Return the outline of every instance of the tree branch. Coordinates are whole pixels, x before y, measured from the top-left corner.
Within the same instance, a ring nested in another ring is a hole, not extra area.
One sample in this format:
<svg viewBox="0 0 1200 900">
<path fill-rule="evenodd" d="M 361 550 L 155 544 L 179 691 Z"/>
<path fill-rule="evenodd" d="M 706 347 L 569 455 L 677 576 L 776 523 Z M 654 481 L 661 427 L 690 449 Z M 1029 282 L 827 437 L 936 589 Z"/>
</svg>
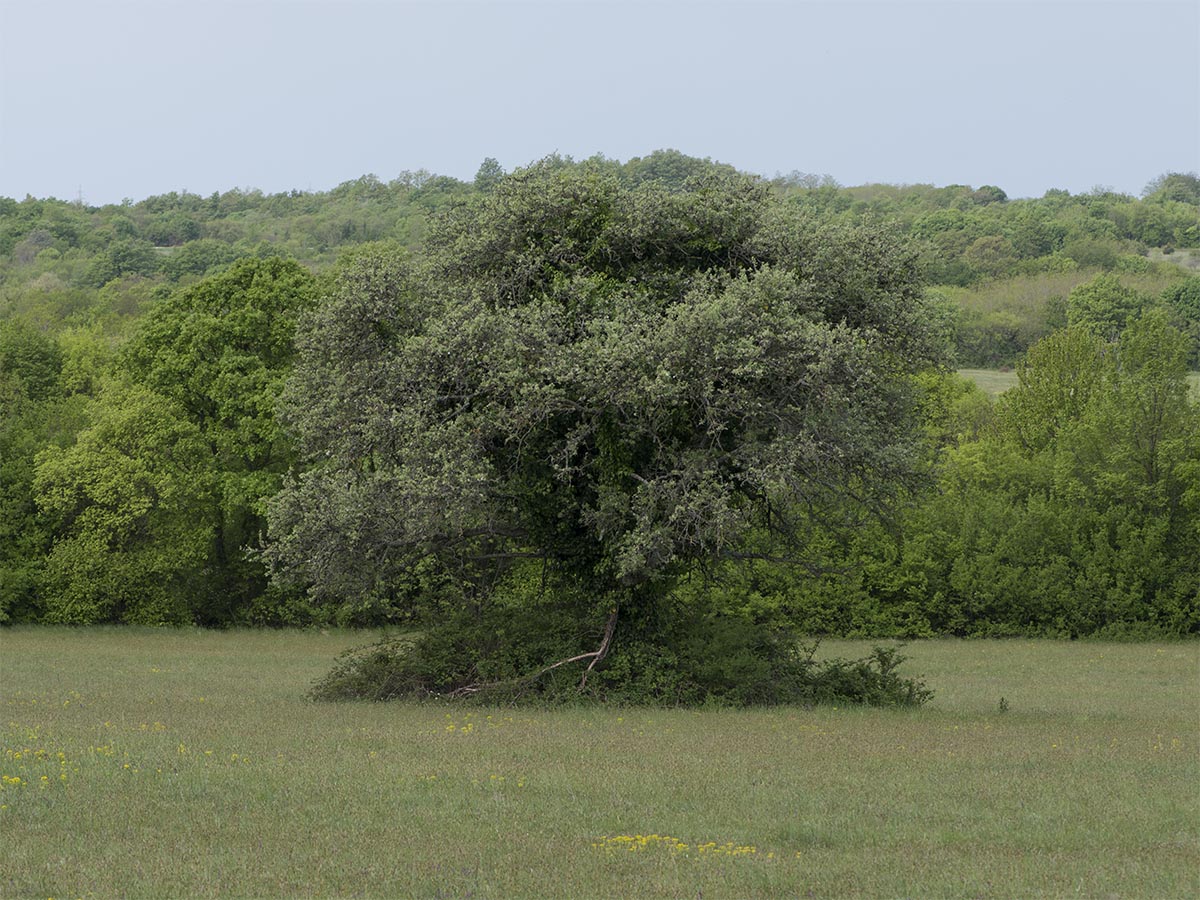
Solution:
<svg viewBox="0 0 1200 900">
<path fill-rule="evenodd" d="M 587 678 L 597 664 L 607 656 L 615 629 L 619 611 L 619 607 L 614 606 L 607 621 L 600 646 L 595 650 L 558 661 L 530 675 L 515 679 L 480 684 L 476 683 L 462 686 L 449 693 L 453 697 L 477 693 L 483 690 L 509 684 L 535 681 L 543 675 L 562 666 L 590 658 L 591 662 L 582 675 L 579 686 L 581 690 L 586 686 Z"/>
</svg>

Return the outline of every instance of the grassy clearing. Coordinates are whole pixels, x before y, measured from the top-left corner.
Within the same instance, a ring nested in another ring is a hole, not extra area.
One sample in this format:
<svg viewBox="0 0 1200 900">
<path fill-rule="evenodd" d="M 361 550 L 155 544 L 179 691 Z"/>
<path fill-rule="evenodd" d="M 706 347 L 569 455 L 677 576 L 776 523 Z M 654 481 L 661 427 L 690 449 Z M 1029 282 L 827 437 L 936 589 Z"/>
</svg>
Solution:
<svg viewBox="0 0 1200 900">
<path fill-rule="evenodd" d="M 1015 371 L 1011 370 L 977 369 L 959 369 L 958 373 L 964 377 L 973 380 L 978 387 L 991 396 L 995 397 L 1017 384 L 1017 375 Z M 1191 396 L 1195 401 L 1200 401 L 1200 372 L 1190 372 L 1187 376 Z"/>
<path fill-rule="evenodd" d="M 2 895 L 7 896 L 696 896 L 1021 896 L 1052 895 L 1180 897 L 1200 895 L 1200 645 L 934 641 L 910 645 L 908 671 L 924 673 L 939 693 L 931 705 L 915 711 L 831 708 L 748 711 L 467 709 L 430 704 L 313 704 L 301 696 L 337 652 L 364 639 L 352 634 L 21 629 L 0 632 Z M 865 645 L 830 642 L 824 652 L 851 656 Z"/>
<path fill-rule="evenodd" d="M 1011 313 L 1018 321 L 1033 321 L 1044 315 L 1047 305 L 1053 300 L 1065 300 L 1074 288 L 1095 278 L 1102 270 L 1089 268 L 1066 272 L 1053 272 L 1014 276 L 985 282 L 965 288 L 950 286 L 938 286 L 938 290 L 957 302 L 965 311 L 980 315 L 994 315 L 1001 312 Z M 1166 288 L 1177 282 L 1179 274 L 1168 269 L 1141 273 L 1120 273 L 1118 277 L 1123 285 L 1151 296 L 1158 296 Z"/>
<path fill-rule="evenodd" d="M 978 387 L 990 396 L 995 397 L 1012 387 L 1016 385 L 1018 379 L 1015 371 L 1011 370 L 979 369 L 959 369 L 958 374 L 975 382 Z"/>
<path fill-rule="evenodd" d="M 1151 262 L 1168 262 L 1190 271 L 1194 273 L 1200 271 L 1200 249 L 1192 248 L 1178 249 L 1169 254 L 1165 254 L 1160 248 L 1152 248 L 1147 255 Z"/>
</svg>

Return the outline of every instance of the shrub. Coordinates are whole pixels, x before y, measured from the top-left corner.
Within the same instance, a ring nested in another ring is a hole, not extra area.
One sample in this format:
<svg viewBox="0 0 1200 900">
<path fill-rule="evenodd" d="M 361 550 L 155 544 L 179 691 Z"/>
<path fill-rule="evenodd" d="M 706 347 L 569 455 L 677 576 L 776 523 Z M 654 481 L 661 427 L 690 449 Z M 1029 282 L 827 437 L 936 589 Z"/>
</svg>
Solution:
<svg viewBox="0 0 1200 900">
<path fill-rule="evenodd" d="M 609 651 L 587 672 L 596 647 L 579 639 L 576 617 L 556 608 L 540 607 L 518 614 L 513 608 L 491 611 L 471 621 L 444 622 L 424 630 L 394 634 L 344 654 L 332 671 L 314 686 L 310 695 L 317 700 L 362 699 L 372 700 L 450 698 L 496 703 L 533 702 L 551 703 L 594 702 L 688 706 L 708 704 L 747 706 L 774 704 L 857 703 L 882 706 L 921 705 L 933 695 L 921 680 L 902 677 L 897 670 L 904 658 L 895 648 L 876 647 L 864 658 L 817 660 L 816 645 L 805 646 L 787 630 L 768 631 L 749 621 L 707 613 L 693 618 L 676 616 L 668 629 L 633 626 L 613 637 Z"/>
</svg>

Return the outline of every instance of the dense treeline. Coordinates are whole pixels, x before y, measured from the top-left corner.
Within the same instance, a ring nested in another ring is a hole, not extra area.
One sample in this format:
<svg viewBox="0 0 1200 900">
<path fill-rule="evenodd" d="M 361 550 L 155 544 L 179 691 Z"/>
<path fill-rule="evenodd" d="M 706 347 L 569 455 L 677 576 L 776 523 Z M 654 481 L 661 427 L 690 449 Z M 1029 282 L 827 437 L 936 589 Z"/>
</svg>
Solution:
<svg viewBox="0 0 1200 900">
<path fill-rule="evenodd" d="M 390 241 L 411 249 L 422 244 L 432 215 L 489 190 L 504 173 L 493 160 L 487 160 L 471 184 L 425 172 L 406 172 L 388 183 L 369 175 L 327 191 L 277 194 L 235 190 L 203 197 L 185 191 L 100 207 L 51 199 L 0 199 L 0 317 L 30 322 L 41 328 L 121 339 L 152 300 L 245 257 L 282 255 L 318 272 L 327 269 L 345 247 L 372 241 Z M 871 185 L 844 189 L 830 179 L 796 174 L 771 180 L 772 191 L 824 221 L 887 221 L 909 235 L 922 257 L 928 279 L 959 308 L 956 339 L 960 366 L 1012 366 L 1031 344 L 1065 323 L 1064 306 L 1071 290 L 1101 273 L 1113 274 L 1127 288 L 1155 296 L 1176 285 L 1182 268 L 1200 272 L 1199 178 L 1174 172 L 1151 181 L 1141 199 L 1098 188 L 1080 196 L 1052 190 L 1040 199 L 1009 200 L 999 187 Z M 629 184 L 653 182 L 676 186 L 706 168 L 728 169 L 669 150 L 625 163 L 591 159 Z"/>
<path fill-rule="evenodd" d="M 1189 342 L 1157 308 L 1132 323 L 1112 343 L 1079 324 L 1060 330 L 1036 344 L 1018 370 L 1019 383 L 992 403 L 968 382 L 953 375 L 931 376 L 926 421 L 933 450 L 931 483 L 912 495 L 893 520 L 873 522 L 843 544 L 830 542 L 826 574 L 811 576 L 765 565 L 726 573 L 720 590 L 755 617 L 778 617 L 811 633 L 996 636 L 1026 634 L 1078 637 L 1195 633 L 1200 624 L 1200 405 L 1189 399 L 1184 366 Z"/>
<path fill-rule="evenodd" d="M 616 198 L 636 195 L 644 205 L 622 220 L 606 207 L 558 241 L 575 240 L 601 220 L 666 230 L 649 240 L 672 266 L 718 272 L 723 252 L 730 207 L 695 205 L 702 183 L 736 185 L 828 236 L 881 226 L 898 237 L 927 284 L 921 310 L 952 354 L 908 381 L 924 424 L 917 478 L 890 484 L 887 515 L 854 516 L 852 529 L 807 522 L 803 568 L 762 559 L 691 569 L 671 587 L 673 602 L 823 634 L 1179 634 L 1200 631 L 1200 414 L 1184 380 L 1200 349 L 1200 235 L 1200 178 L 1162 175 L 1138 199 L 1105 191 L 1011 201 L 996 187 L 867 186 L 849 189 L 810 175 L 756 181 L 708 161 L 663 151 L 629 162 L 552 160 L 542 166 L 585 175 Z M 277 420 L 278 403 L 296 363 L 297 337 L 339 303 L 394 304 L 414 264 L 441 254 L 446 284 L 500 248 L 455 225 L 512 181 L 489 159 L 472 183 L 415 172 L 386 183 L 369 175 L 328 192 L 173 194 L 99 208 L 55 200 L 0 201 L 0 621 L 259 624 L 374 623 L 405 620 L 455 598 L 461 589 L 443 563 L 397 569 L 366 588 L 313 592 L 312 580 L 271 578 L 262 555 L 270 508 L 286 480 L 321 464 L 296 444 L 296 399 L 288 422 Z M 600 282 L 629 277 L 643 258 L 606 232 L 606 270 L 593 259 L 554 257 L 557 276 L 531 255 L 512 271 L 544 272 L 546 296 L 567 296 L 589 278 L 591 296 L 609 296 Z M 950 359 L 962 366 L 1017 366 L 1019 386 L 994 402 L 947 368 Z M 488 590 L 515 603 L 546 588 L 537 561 L 516 561 Z M 832 271 L 849 255 L 812 244 L 806 252 Z M 366 348 L 386 336 L 369 329 L 342 337 Z M 782 264 L 762 249 L 745 250 L 754 266 Z M 717 228 L 708 245 L 677 236 Z M 515 243 L 495 271 L 518 265 Z M 650 286 L 668 270 L 637 274 Z"/>
</svg>

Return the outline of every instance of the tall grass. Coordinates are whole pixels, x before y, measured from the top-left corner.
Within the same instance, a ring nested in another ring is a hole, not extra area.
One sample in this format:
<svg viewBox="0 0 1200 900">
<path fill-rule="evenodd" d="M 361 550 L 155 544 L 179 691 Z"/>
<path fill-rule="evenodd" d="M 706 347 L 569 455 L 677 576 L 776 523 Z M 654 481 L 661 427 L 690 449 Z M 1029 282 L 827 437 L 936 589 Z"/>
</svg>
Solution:
<svg viewBox="0 0 1200 900">
<path fill-rule="evenodd" d="M 1165 262 L 1173 264 L 1193 273 L 1200 272 L 1200 249 L 1194 248 L 1177 249 L 1166 255 L 1161 248 L 1151 248 L 1147 255 L 1151 262 Z"/>
<path fill-rule="evenodd" d="M 1014 370 L 982 369 L 965 368 L 958 370 L 958 374 L 972 381 L 983 391 L 994 398 L 1018 383 L 1018 376 Z"/>
<path fill-rule="evenodd" d="M 1017 384 L 1018 380 L 1017 372 L 1010 370 L 984 369 L 959 369 L 958 373 L 964 377 L 974 381 L 979 388 L 991 396 L 995 397 Z M 1200 372 L 1188 372 L 1187 377 L 1191 398 L 1196 402 L 1200 402 Z"/>
<path fill-rule="evenodd" d="M 1082 269 L 1068 272 L 1050 272 L 1016 276 L 988 281 L 968 288 L 939 286 L 938 290 L 956 301 L 965 310 L 978 315 L 991 316 L 1001 312 L 1011 313 L 1019 320 L 1041 321 L 1051 300 L 1060 299 L 1064 301 L 1075 287 L 1091 280 L 1102 272 L 1098 269 Z M 1122 273 L 1118 276 L 1123 285 L 1154 297 L 1176 282 L 1180 276 L 1172 270 L 1153 270 L 1143 273 Z"/>
<path fill-rule="evenodd" d="M 42 897 L 283 896 L 571 897 L 630 896 L 1196 896 L 1200 891 L 1200 645 L 935 641 L 906 647 L 911 673 L 924 673 L 938 696 L 917 711 L 822 707 L 762 710 L 468 709 L 437 704 L 315 704 L 302 696 L 340 650 L 365 638 L 352 634 L 22 628 L 0 632 L 1 895 Z M 830 655 L 855 656 L 864 646 L 830 642 Z"/>
</svg>

